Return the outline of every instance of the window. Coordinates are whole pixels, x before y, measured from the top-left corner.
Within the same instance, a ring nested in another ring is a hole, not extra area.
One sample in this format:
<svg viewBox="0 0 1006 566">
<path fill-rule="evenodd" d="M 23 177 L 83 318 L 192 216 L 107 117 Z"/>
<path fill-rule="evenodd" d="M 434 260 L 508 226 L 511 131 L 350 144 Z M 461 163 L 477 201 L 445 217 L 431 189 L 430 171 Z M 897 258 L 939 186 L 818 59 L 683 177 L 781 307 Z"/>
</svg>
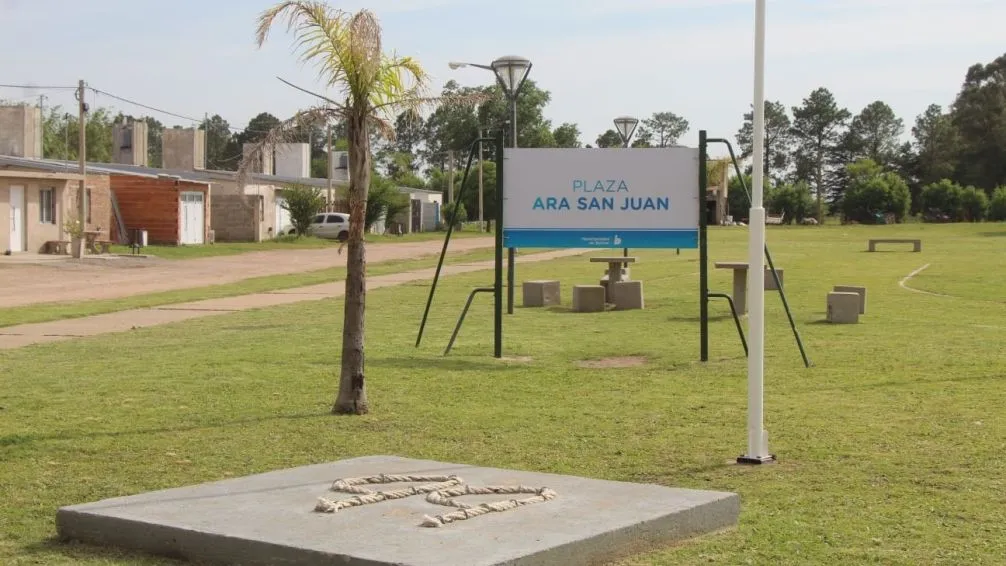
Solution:
<svg viewBox="0 0 1006 566">
<path fill-rule="evenodd" d="M 318 224 L 324 223 L 325 219 L 325 215 L 321 214 L 323 215 L 318 215 L 314 218 L 313 223 Z"/>
<path fill-rule="evenodd" d="M 55 224 L 55 189 L 51 188 L 45 188 L 39 190 L 39 222 L 43 224 Z"/>
</svg>

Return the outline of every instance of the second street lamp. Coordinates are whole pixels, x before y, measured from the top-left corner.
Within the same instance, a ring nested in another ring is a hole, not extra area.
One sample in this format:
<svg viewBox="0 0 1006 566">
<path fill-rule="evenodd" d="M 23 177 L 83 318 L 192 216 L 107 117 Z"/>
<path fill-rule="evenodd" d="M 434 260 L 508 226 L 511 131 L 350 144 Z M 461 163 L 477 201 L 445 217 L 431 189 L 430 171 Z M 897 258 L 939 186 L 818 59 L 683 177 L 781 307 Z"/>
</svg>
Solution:
<svg viewBox="0 0 1006 566">
<path fill-rule="evenodd" d="M 470 66 L 492 71 L 510 103 L 511 147 L 518 148 L 517 135 L 517 99 L 532 67 L 531 61 L 521 56 L 508 55 L 498 58 L 487 65 L 462 62 L 450 62 L 449 66 L 452 70 Z M 508 248 L 507 265 L 507 314 L 514 314 L 515 248 Z M 496 230 L 502 230 L 503 226 L 498 226 Z M 501 186 L 496 190 L 502 190 Z"/>
<path fill-rule="evenodd" d="M 614 119 L 614 123 L 619 134 L 623 142 L 623 146 L 627 148 L 640 120 L 633 117 L 627 116 L 621 116 Z"/>
<path fill-rule="evenodd" d="M 628 148 L 631 139 L 639 123 L 639 119 L 629 116 L 621 116 L 614 119 L 614 123 L 619 134 L 623 142 L 623 147 Z M 628 248 L 623 248 L 623 257 L 628 257 Z M 623 268 L 628 270 L 628 263 L 623 263 Z"/>
</svg>

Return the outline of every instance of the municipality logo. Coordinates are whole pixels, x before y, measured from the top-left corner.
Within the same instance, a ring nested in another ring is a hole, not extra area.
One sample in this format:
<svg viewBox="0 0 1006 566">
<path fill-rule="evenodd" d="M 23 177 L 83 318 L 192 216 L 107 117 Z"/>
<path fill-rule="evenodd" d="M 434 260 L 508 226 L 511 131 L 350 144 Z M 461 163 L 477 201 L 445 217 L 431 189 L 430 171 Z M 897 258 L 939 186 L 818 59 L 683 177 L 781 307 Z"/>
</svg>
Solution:
<svg viewBox="0 0 1006 566">
<path fill-rule="evenodd" d="M 613 245 L 617 246 L 621 244 L 622 240 L 619 235 L 615 234 L 613 238 Z"/>
</svg>

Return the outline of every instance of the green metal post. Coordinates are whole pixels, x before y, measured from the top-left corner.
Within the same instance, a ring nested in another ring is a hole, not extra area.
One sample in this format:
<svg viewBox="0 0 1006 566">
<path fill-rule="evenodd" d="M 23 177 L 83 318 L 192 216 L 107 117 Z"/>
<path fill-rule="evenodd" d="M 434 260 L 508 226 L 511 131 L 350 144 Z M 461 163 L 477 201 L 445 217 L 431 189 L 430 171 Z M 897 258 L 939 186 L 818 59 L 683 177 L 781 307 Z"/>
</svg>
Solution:
<svg viewBox="0 0 1006 566">
<path fill-rule="evenodd" d="M 707 188 L 707 132 L 702 129 L 699 133 L 699 201 L 698 205 L 699 223 L 700 313 L 700 359 L 704 362 L 709 360 L 708 282 L 708 257 L 707 234 L 706 196 Z"/>
<path fill-rule="evenodd" d="M 497 173 L 496 196 L 495 243 L 494 305 L 494 358 L 502 358 L 503 308 L 503 296 L 502 292 L 503 280 L 503 202 L 504 180 L 504 134 L 501 130 L 497 135 L 496 150 L 496 169 Z"/>
</svg>

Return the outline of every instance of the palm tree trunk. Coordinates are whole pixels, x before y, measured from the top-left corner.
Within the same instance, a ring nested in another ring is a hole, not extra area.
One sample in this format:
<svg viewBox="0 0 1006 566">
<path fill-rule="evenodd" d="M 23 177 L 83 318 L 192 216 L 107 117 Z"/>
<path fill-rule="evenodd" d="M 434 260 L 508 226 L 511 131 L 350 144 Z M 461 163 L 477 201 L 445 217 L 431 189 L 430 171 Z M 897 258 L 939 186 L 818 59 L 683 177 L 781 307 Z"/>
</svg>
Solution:
<svg viewBox="0 0 1006 566">
<path fill-rule="evenodd" d="M 347 266 L 341 368 L 339 390 L 332 413 L 343 414 L 365 414 L 369 410 L 366 393 L 364 369 L 366 274 L 366 260 L 364 244 L 365 213 L 371 173 L 370 143 L 365 108 L 358 112 L 355 107 L 351 112 L 358 115 L 347 118 L 347 124 L 350 182 L 348 193 L 350 216 L 349 238 L 347 244 Z"/>
</svg>

